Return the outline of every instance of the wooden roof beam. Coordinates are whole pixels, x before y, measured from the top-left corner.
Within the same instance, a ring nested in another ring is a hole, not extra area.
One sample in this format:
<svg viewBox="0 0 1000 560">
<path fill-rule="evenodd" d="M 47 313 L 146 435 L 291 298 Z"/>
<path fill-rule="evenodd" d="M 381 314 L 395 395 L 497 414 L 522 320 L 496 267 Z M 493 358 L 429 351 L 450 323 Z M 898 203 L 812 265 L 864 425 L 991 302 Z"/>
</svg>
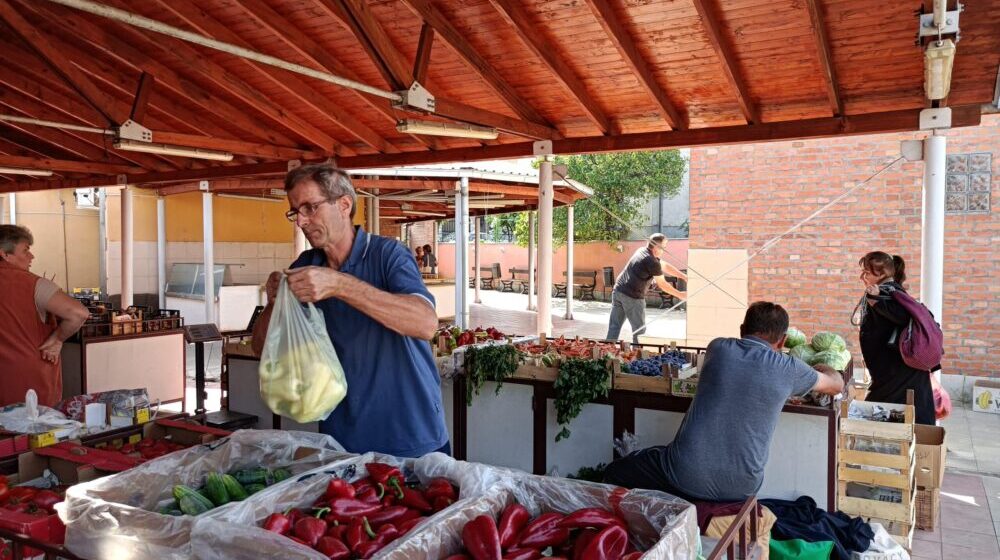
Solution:
<svg viewBox="0 0 1000 560">
<path fill-rule="evenodd" d="M 673 130 L 683 130 L 688 128 L 687 117 L 679 112 L 672 103 L 663 87 L 658 83 L 648 63 L 641 55 L 633 38 L 611 5 L 609 0 L 586 0 L 597 20 L 604 29 L 611 41 L 640 83 L 653 99 L 663 117 Z"/>
<path fill-rule="evenodd" d="M 13 31 L 50 66 L 61 76 L 66 83 L 102 115 L 109 125 L 120 124 L 128 113 L 127 107 L 102 91 L 76 67 L 65 54 L 34 26 L 29 23 L 16 9 L 13 1 L 9 2 L 0 2 L 0 19 L 4 20 Z"/>
<path fill-rule="evenodd" d="M 805 0 L 810 16 L 810 23 L 822 70 L 828 98 L 833 116 L 839 116 L 844 114 L 843 100 L 841 95 L 836 72 L 833 65 L 831 48 L 827 33 L 825 18 L 818 0 Z"/>
<path fill-rule="evenodd" d="M 733 47 L 722 35 L 718 17 L 712 7 L 708 5 L 710 0 L 692 0 L 698 13 L 710 44 L 718 56 L 724 76 L 733 90 L 747 124 L 760 124 L 761 120 L 758 107 L 754 104 L 743 76 L 733 53 Z"/>
<path fill-rule="evenodd" d="M 454 49 L 456 53 L 468 63 L 476 74 L 488 84 L 507 105 L 511 107 L 520 118 L 538 124 L 549 126 L 548 122 L 504 80 L 497 70 L 482 57 L 444 15 L 428 0 L 403 0 L 409 7 L 427 23 L 433 27 L 436 33 Z"/>
<path fill-rule="evenodd" d="M 110 175 L 128 173 L 136 173 L 141 174 L 144 170 L 140 167 L 125 165 L 84 161 L 64 160 L 48 158 L 36 158 L 5 155 L 0 157 L 0 166 L 21 167 L 35 169 L 45 169 L 55 171 L 101 174 Z"/>
<path fill-rule="evenodd" d="M 597 102 L 589 93 L 582 81 L 561 57 L 555 44 L 542 34 L 538 25 L 533 22 L 527 12 L 517 0 L 489 0 L 496 10 L 518 34 L 522 41 L 548 68 L 580 106 L 601 132 L 605 134 L 611 133 L 612 127 L 609 119 Z"/>
<path fill-rule="evenodd" d="M 145 116 L 149 98 L 155 83 L 155 78 L 153 75 L 143 71 L 140 77 L 129 118 L 134 121 L 139 123 L 143 122 Z"/>
<path fill-rule="evenodd" d="M 209 192 L 216 193 L 250 190 L 270 191 L 272 189 L 284 189 L 284 183 L 282 179 L 224 179 L 215 181 L 209 181 Z M 155 187 L 146 187 L 150 190 L 154 190 L 161 196 L 165 196 L 200 191 L 200 182 L 194 182 Z"/>
<path fill-rule="evenodd" d="M 421 83 L 426 83 L 433 43 L 435 33 L 433 27 L 426 23 L 423 23 L 420 34 L 414 63 L 413 74 L 414 81 Z"/>
<path fill-rule="evenodd" d="M 328 117 L 355 138 L 377 151 L 387 153 L 399 153 L 398 149 L 369 127 L 294 74 L 239 58 L 245 67 L 262 76 L 302 102 Z M 187 0 L 156 0 L 161 7 L 171 12 L 195 30 L 207 36 L 248 49 L 256 48 L 203 10 Z M 364 101 L 370 101 L 362 94 L 356 92 Z"/>
<path fill-rule="evenodd" d="M 368 56 L 382 75 L 390 89 L 397 91 L 408 88 L 412 79 L 409 65 L 401 56 L 397 56 L 395 47 L 381 25 L 378 24 L 367 3 L 359 0 L 316 0 L 332 12 L 340 11 L 339 17 L 350 29 Z M 409 75 L 410 81 L 405 80 Z"/>
</svg>

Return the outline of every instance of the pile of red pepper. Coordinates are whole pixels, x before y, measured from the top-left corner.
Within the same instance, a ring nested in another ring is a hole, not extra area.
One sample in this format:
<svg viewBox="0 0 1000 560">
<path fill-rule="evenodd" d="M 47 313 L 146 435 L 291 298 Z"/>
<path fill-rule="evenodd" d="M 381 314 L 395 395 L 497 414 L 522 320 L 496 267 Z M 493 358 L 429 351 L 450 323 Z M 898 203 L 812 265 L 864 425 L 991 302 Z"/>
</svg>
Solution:
<svg viewBox="0 0 1000 560">
<path fill-rule="evenodd" d="M 433 478 L 423 490 L 405 484 L 403 475 L 397 467 L 382 463 L 367 463 L 368 476 L 353 483 L 336 477 L 329 481 L 324 493 L 309 509 L 290 509 L 284 513 L 272 513 L 264 522 L 263 527 L 312 548 L 334 560 L 355 559 L 366 559 L 411 530 L 425 518 L 451 505 L 457 498 L 457 490 L 448 479 Z"/>
<path fill-rule="evenodd" d="M 26 486 L 9 487 L 7 478 L 0 475 L 0 508 L 21 513 L 44 517 L 55 513 L 54 506 L 65 499 L 61 494 L 49 489 L 42 489 Z"/>
<path fill-rule="evenodd" d="M 124 454 L 132 456 L 138 455 L 145 460 L 151 460 L 173 452 L 179 450 L 187 448 L 187 446 L 164 439 L 143 438 L 143 439 L 133 444 L 132 443 L 126 444 L 116 450 Z"/>
<path fill-rule="evenodd" d="M 511 504 L 502 513 L 498 524 L 492 516 L 480 515 L 465 525 L 461 535 L 466 552 L 450 556 L 445 560 L 534 560 L 543 558 L 571 560 L 635 560 L 643 554 L 630 545 L 626 522 L 616 515 L 601 508 L 585 508 L 569 514 L 563 514 L 555 512 L 545 513 L 533 519 L 527 509 L 519 504 Z M 544 555 L 547 549 L 551 549 L 548 556 Z"/>
</svg>

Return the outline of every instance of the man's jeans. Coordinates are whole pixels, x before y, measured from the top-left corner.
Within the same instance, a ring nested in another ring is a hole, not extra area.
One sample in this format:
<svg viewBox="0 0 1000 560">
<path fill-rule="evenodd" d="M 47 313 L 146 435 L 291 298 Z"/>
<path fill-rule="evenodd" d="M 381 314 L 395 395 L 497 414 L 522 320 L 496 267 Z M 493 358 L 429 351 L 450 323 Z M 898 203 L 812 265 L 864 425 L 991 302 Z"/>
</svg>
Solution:
<svg viewBox="0 0 1000 560">
<path fill-rule="evenodd" d="M 633 342 L 638 342 L 638 334 L 646 334 L 644 333 L 637 333 L 638 329 L 645 324 L 645 310 L 646 304 L 645 299 L 639 299 L 630 297 L 617 292 L 613 292 L 612 297 L 612 308 L 610 317 L 609 328 L 606 339 L 611 340 L 617 340 L 625 320 L 627 318 L 632 329 L 633 335 Z"/>
</svg>

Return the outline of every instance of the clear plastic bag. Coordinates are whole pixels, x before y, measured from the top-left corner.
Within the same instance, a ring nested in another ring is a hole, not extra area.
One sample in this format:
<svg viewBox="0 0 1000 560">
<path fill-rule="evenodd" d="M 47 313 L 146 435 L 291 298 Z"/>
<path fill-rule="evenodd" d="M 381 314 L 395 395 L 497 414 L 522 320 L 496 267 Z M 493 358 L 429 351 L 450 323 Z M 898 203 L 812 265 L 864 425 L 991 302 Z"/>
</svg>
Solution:
<svg viewBox="0 0 1000 560">
<path fill-rule="evenodd" d="M 289 289 L 286 277 L 281 278 L 260 362 L 259 372 L 261 397 L 273 412 L 301 423 L 324 421 L 346 395 L 347 385 L 343 369 L 327 332 L 322 312 L 309 302 L 304 309 Z"/>
<path fill-rule="evenodd" d="M 240 506 L 242 502 L 232 502 L 199 516 L 171 516 L 158 513 L 156 509 L 166 499 L 170 498 L 174 485 L 183 484 L 198 488 L 208 473 L 260 467 L 271 468 L 283 467 L 297 475 L 336 461 L 353 458 L 333 438 L 321 434 L 287 431 L 261 430 L 240 430 L 227 438 L 173 453 L 125 472 L 72 486 L 67 490 L 65 501 L 55 507 L 66 528 L 65 547 L 82 558 L 94 558 L 177 560 L 191 558 L 191 529 L 210 513 L 218 515 L 220 510 Z M 274 484 L 269 490 L 286 483 L 291 479 Z"/>
</svg>

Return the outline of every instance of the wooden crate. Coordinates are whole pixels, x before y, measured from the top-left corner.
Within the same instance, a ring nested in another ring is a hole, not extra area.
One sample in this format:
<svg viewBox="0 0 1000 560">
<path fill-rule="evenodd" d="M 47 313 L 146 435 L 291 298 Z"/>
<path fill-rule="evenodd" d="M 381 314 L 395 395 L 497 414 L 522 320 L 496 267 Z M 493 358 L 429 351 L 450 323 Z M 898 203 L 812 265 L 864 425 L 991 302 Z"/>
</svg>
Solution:
<svg viewBox="0 0 1000 560">
<path fill-rule="evenodd" d="M 512 376 L 513 378 L 554 382 L 558 378 L 559 367 L 547 367 L 539 365 L 529 364 L 521 364 Z"/>
<path fill-rule="evenodd" d="M 669 371 L 665 365 L 660 376 L 648 376 L 625 373 L 621 371 L 621 364 L 617 359 L 613 363 L 612 388 L 619 390 L 665 394 L 670 394 L 670 384 Z"/>
<path fill-rule="evenodd" d="M 111 335 L 114 336 L 143 333 L 143 325 L 144 321 L 140 319 L 133 319 L 135 320 L 115 321 L 111 322 Z"/>
<path fill-rule="evenodd" d="M 838 450 L 838 509 L 849 515 L 869 519 L 884 520 L 900 528 L 893 534 L 907 541 L 908 549 L 915 523 L 915 454 L 914 407 L 910 405 L 862 402 L 855 401 L 855 405 L 869 412 L 876 406 L 903 412 L 904 423 L 881 422 L 848 417 L 849 403 L 843 403 Z M 898 503 L 847 495 L 848 483 L 853 483 L 898 490 L 902 501 Z"/>
</svg>

